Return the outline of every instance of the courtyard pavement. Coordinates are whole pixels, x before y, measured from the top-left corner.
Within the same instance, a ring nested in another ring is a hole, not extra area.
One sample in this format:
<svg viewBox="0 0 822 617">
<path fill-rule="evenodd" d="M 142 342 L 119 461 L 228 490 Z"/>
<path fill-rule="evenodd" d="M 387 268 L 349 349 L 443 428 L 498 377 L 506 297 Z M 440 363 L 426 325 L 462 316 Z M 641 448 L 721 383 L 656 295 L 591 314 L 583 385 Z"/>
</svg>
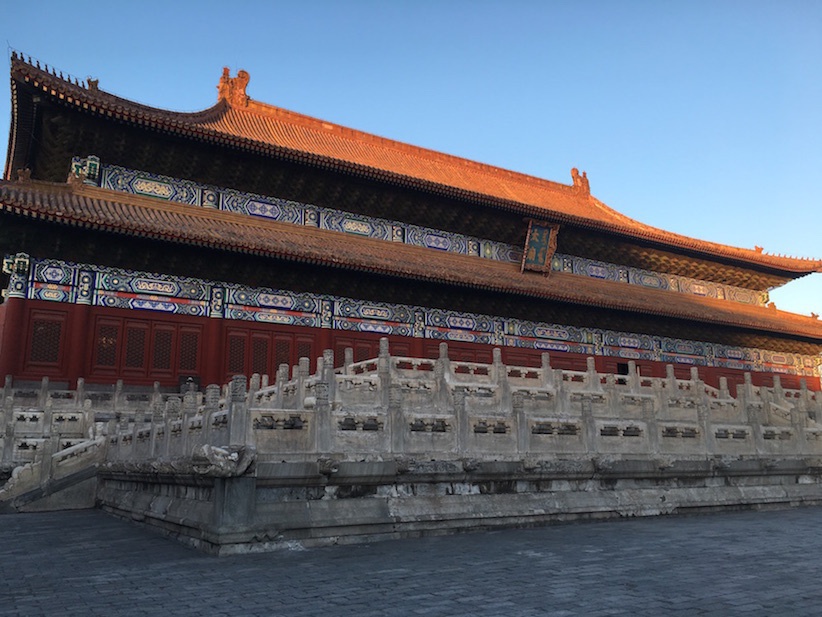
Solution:
<svg viewBox="0 0 822 617">
<path fill-rule="evenodd" d="M 510 530 L 218 558 L 201 554 L 143 528 L 96 511 L 0 515 L 0 615 L 121 616 L 185 615 L 228 616 L 482 616 L 731 615 L 822 616 L 822 507 L 778 511 L 721 513 L 687 517 L 668 517 L 565 524 L 536 529 Z"/>
</svg>

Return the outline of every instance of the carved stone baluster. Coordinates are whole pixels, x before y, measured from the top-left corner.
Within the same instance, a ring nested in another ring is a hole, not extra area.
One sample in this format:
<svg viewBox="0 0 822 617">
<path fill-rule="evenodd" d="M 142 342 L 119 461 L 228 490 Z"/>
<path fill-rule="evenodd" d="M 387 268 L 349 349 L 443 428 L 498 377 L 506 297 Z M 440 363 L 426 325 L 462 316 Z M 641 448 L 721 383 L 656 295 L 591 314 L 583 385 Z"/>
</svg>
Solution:
<svg viewBox="0 0 822 617">
<path fill-rule="evenodd" d="M 247 444 L 249 427 L 248 415 L 247 398 L 246 376 L 242 375 L 236 375 L 231 378 L 229 393 L 229 397 L 227 401 L 228 425 L 228 445 L 234 446 L 235 445 L 242 446 Z"/>
<path fill-rule="evenodd" d="M 448 348 L 447 343 L 442 342 L 439 346 L 439 356 L 435 363 L 434 370 L 434 375 L 436 386 L 436 406 L 439 411 L 445 411 L 451 408 L 448 383 L 446 376 L 451 374 L 451 367 L 448 355 Z"/>
<path fill-rule="evenodd" d="M 12 379 L 12 375 L 6 375 L 3 392 L 3 416 L 4 446 L 1 460 L 6 463 L 11 462 L 13 457 L 14 435 L 14 419 Z"/>
<path fill-rule="evenodd" d="M 202 421 L 203 425 L 203 444 L 217 445 L 212 443 L 212 427 L 214 419 L 214 415 L 219 411 L 220 391 L 220 387 L 215 384 L 211 384 L 206 387 Z"/>
<path fill-rule="evenodd" d="M 285 385 L 288 381 L 289 366 L 286 362 L 279 365 L 276 378 L 276 391 L 274 408 L 282 409 L 284 405 L 284 391 Z"/>
<path fill-rule="evenodd" d="M 542 385 L 543 387 L 548 388 L 555 387 L 554 376 L 554 372 L 551 367 L 550 360 L 550 354 L 546 352 L 541 354 L 541 363 Z"/>
</svg>

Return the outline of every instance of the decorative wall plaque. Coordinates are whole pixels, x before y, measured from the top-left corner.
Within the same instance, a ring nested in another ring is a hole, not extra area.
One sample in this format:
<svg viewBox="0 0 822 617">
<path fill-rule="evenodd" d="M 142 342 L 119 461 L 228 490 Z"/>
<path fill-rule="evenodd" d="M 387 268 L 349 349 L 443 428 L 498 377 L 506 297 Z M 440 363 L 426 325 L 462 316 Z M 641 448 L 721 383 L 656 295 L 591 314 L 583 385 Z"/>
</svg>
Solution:
<svg viewBox="0 0 822 617">
<path fill-rule="evenodd" d="M 529 223 L 521 267 L 521 271 L 529 270 L 542 272 L 547 274 L 551 269 L 551 259 L 556 250 L 559 225 L 547 223 L 531 219 Z"/>
</svg>

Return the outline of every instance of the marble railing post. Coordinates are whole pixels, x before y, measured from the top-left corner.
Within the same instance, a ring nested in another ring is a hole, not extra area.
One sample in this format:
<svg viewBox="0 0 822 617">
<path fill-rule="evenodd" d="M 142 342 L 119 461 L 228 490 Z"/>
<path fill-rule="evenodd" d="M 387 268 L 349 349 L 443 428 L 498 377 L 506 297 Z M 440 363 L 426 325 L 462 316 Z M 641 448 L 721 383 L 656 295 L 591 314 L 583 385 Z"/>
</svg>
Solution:
<svg viewBox="0 0 822 617">
<path fill-rule="evenodd" d="M 550 354 L 544 351 L 541 355 L 541 362 L 542 384 L 543 388 L 548 388 L 555 387 L 554 374 L 550 362 Z"/>
<path fill-rule="evenodd" d="M 163 409 L 161 403 L 154 396 L 149 406 L 149 417 L 151 425 L 150 430 L 150 436 L 149 455 L 151 459 L 158 458 L 161 454 L 158 442 L 158 431 L 161 426 L 165 426 L 163 415 Z M 167 433 L 163 432 L 164 439 L 167 439 Z"/>
<path fill-rule="evenodd" d="M 666 364 L 666 381 L 667 387 L 669 391 L 669 397 L 673 397 L 678 389 L 674 368 L 672 364 Z"/>
<path fill-rule="evenodd" d="M 192 382 L 186 389 L 183 398 L 181 424 L 181 454 L 187 456 L 192 448 L 193 437 L 190 427 L 192 419 L 197 413 L 196 387 Z"/>
<path fill-rule="evenodd" d="M 585 385 L 587 390 L 594 391 L 601 391 L 602 389 L 601 385 L 595 364 L 595 358 L 591 357 L 586 357 L 586 368 Z"/>
<path fill-rule="evenodd" d="M 470 453 L 469 447 L 470 443 L 471 430 L 470 421 L 466 407 L 466 392 L 464 387 L 460 386 L 455 386 L 452 393 L 453 407 L 453 412 L 457 427 L 457 448 L 459 453 L 464 456 Z"/>
<path fill-rule="evenodd" d="M 12 375 L 6 375 L 3 391 L 3 417 L 4 445 L 0 460 L 7 463 L 12 461 L 14 444 L 14 413 L 13 406 Z"/>
<path fill-rule="evenodd" d="M 290 381 L 296 383 L 293 396 L 294 396 L 296 402 L 295 403 L 294 408 L 298 409 L 302 409 L 302 401 L 299 394 L 300 390 L 299 382 L 300 376 L 300 368 L 299 364 L 295 364 L 290 367 Z"/>
<path fill-rule="evenodd" d="M 813 413 L 816 422 L 822 423 L 822 391 L 818 392 L 813 397 L 812 393 L 806 390 L 808 407 Z"/>
<path fill-rule="evenodd" d="M 511 404 L 512 416 L 516 424 L 517 450 L 522 456 L 527 455 L 529 448 L 529 430 L 524 403 L 524 393 L 518 390 L 511 393 Z"/>
<path fill-rule="evenodd" d="M 42 443 L 35 456 L 35 460 L 40 460 L 40 472 L 39 483 L 41 487 L 46 485 L 52 477 L 52 455 L 56 449 L 52 436 L 48 436 Z"/>
<path fill-rule="evenodd" d="M 641 418 L 645 422 L 646 426 L 650 454 L 658 454 L 660 449 L 660 432 L 657 419 L 657 411 L 663 409 L 664 398 L 669 395 L 660 388 L 654 388 L 654 398 L 641 398 Z"/>
<path fill-rule="evenodd" d="M 117 423 L 116 419 L 112 418 L 107 422 L 106 431 L 106 460 L 119 460 L 119 437 L 117 434 Z M 112 448 L 112 443 L 113 439 L 115 444 Z"/>
<path fill-rule="evenodd" d="M 12 392 L 13 379 L 11 375 L 7 375 L 6 374 L 2 391 L 2 403 L 4 408 L 6 404 L 6 399 L 11 396 Z"/>
<path fill-rule="evenodd" d="M 83 378 L 79 377 L 77 380 L 77 386 L 75 392 L 75 408 L 79 410 L 83 409 L 84 405 L 85 397 L 85 383 Z"/>
<path fill-rule="evenodd" d="M 153 384 L 153 389 L 151 397 L 150 404 L 152 404 L 162 407 L 163 401 L 162 395 L 160 391 L 160 384 L 157 380 Z"/>
<path fill-rule="evenodd" d="M 713 453 L 716 449 L 714 436 L 709 411 L 709 404 L 708 395 L 705 388 L 705 383 L 699 378 L 698 367 L 691 367 L 691 374 L 692 388 L 695 399 L 697 414 L 697 419 L 703 438 L 702 443 L 706 452 Z"/>
<path fill-rule="evenodd" d="M 244 406 L 246 419 L 245 422 L 245 433 L 242 444 L 254 444 L 253 426 L 251 419 L 251 413 L 257 393 L 262 386 L 262 377 L 259 373 L 254 373 L 249 382 Z"/>
<path fill-rule="evenodd" d="M 316 402 L 315 400 L 316 436 L 317 447 L 322 454 L 330 452 L 332 444 L 332 392 L 336 392 L 332 385 L 336 386 L 336 378 L 333 371 L 334 361 L 333 350 L 328 349 L 323 352 L 322 361 L 318 367 L 319 381 L 315 384 Z"/>
<path fill-rule="evenodd" d="M 801 378 L 799 384 L 800 395 L 799 399 L 804 402 L 803 409 L 806 411 L 810 411 L 810 393 L 808 389 L 806 380 L 803 378 Z"/>
<path fill-rule="evenodd" d="M 740 415 L 742 422 L 748 424 L 750 421 L 748 406 L 750 400 L 750 393 L 748 390 L 748 384 L 743 374 L 743 383 L 739 384 L 736 384 L 735 389 L 736 394 L 735 399 L 736 399 Z"/>
<path fill-rule="evenodd" d="M 803 402 L 803 409 L 806 413 L 807 419 L 818 423 L 822 423 L 822 392 L 816 394 L 816 400 L 814 400 L 814 393 L 809 390 L 805 379 L 800 379 L 800 398 Z"/>
<path fill-rule="evenodd" d="M 281 363 L 279 366 L 276 376 L 276 384 L 277 388 L 275 398 L 275 408 L 282 409 L 284 404 L 284 397 L 283 390 L 289 376 L 289 367 L 287 363 Z"/>
<path fill-rule="evenodd" d="M 114 411 L 116 412 L 122 409 L 123 405 L 123 380 L 119 379 L 116 383 L 115 390 L 113 398 L 113 403 Z"/>
<path fill-rule="evenodd" d="M 42 383 L 45 390 L 45 400 L 44 408 L 43 427 L 43 435 L 44 439 L 37 453 L 41 456 L 40 473 L 40 481 L 42 486 L 50 479 L 51 475 L 52 460 L 51 455 L 58 450 L 54 439 L 59 439 L 59 435 L 55 435 L 52 424 L 53 416 L 52 401 L 48 397 L 48 379 L 44 378 Z"/>
<path fill-rule="evenodd" d="M 250 404 L 253 399 L 254 395 L 259 391 L 262 386 L 262 376 L 258 373 L 254 373 L 249 381 L 248 386 L 247 399 Z"/>
<path fill-rule="evenodd" d="M 448 344 L 444 342 L 439 344 L 439 356 L 434 365 L 434 376 L 437 388 L 436 397 L 436 405 L 438 410 L 442 412 L 448 410 L 451 406 L 451 398 L 446 377 L 451 371 L 450 361 L 448 355 Z"/>
<path fill-rule="evenodd" d="M 606 394 L 606 401 L 608 412 L 615 416 L 618 416 L 620 412 L 620 407 L 622 403 L 616 384 L 616 379 L 614 374 L 609 373 L 605 375 L 605 384 L 603 388 Z"/>
<path fill-rule="evenodd" d="M 627 384 L 629 387 L 631 393 L 638 393 L 640 388 L 640 381 L 636 363 L 636 362 L 632 360 L 628 362 L 628 367 Z"/>
<path fill-rule="evenodd" d="M 139 439 L 139 434 L 143 427 L 144 423 L 144 411 L 137 411 L 134 415 L 134 422 L 132 428 L 131 435 L 132 439 L 131 444 L 131 459 L 136 460 L 142 457 L 138 447 Z"/>
<path fill-rule="evenodd" d="M 806 441 L 807 412 L 804 408 L 804 400 L 793 398 L 788 399 L 782 386 L 781 379 L 778 375 L 774 375 L 774 396 L 776 404 L 789 406 L 790 410 L 789 415 L 789 420 L 795 436 L 796 443 L 804 445 Z"/>
<path fill-rule="evenodd" d="M 389 394 L 391 379 L 391 375 L 390 366 L 391 362 L 388 339 L 384 337 L 379 339 L 379 352 L 377 360 L 377 374 L 379 378 L 379 398 L 381 406 L 385 409 L 389 407 Z"/>
<path fill-rule="evenodd" d="M 92 400 L 84 399 L 82 408 L 84 427 L 84 434 L 86 438 L 93 438 L 100 437 L 95 423 L 95 417 L 94 412 L 92 409 Z"/>
<path fill-rule="evenodd" d="M 553 375 L 552 380 L 556 390 L 556 411 L 559 413 L 568 413 L 570 409 L 569 393 L 565 385 L 563 378 L 563 371 L 560 369 L 553 369 L 552 373 Z"/>
<path fill-rule="evenodd" d="M 593 412 L 593 406 L 592 395 L 589 393 L 582 393 L 579 401 L 580 407 L 580 415 L 583 434 L 583 439 L 587 452 L 591 455 L 597 454 L 597 436 L 596 423 Z"/>
<path fill-rule="evenodd" d="M 781 377 L 777 374 L 773 374 L 773 392 L 775 401 L 778 405 L 784 402 L 785 396 L 784 390 L 781 383 Z"/>
<path fill-rule="evenodd" d="M 49 399 L 49 377 L 43 377 L 41 381 L 41 385 L 38 397 L 38 406 L 41 408 L 45 408 L 47 403 Z"/>
<path fill-rule="evenodd" d="M 496 398 L 500 407 L 500 410 L 510 412 L 512 409 L 512 396 L 507 367 L 503 362 L 500 348 L 493 348 L 492 355 L 491 379 L 498 387 L 498 393 Z"/>
<path fill-rule="evenodd" d="M 758 453 L 765 452 L 765 447 L 762 426 L 764 419 L 764 403 L 761 396 L 761 390 L 759 397 L 757 394 L 752 383 L 752 378 L 750 372 L 744 372 L 744 384 L 742 390 L 744 394 L 744 413 L 746 422 L 750 427 L 752 432 L 755 450 Z"/>
<path fill-rule="evenodd" d="M 173 435 L 173 429 L 175 422 L 179 417 L 180 405 L 180 399 L 175 396 L 167 398 L 165 409 L 165 429 L 164 458 L 168 459 L 177 454 L 172 450 Z"/>
<path fill-rule="evenodd" d="M 247 404 L 247 386 L 246 376 L 242 375 L 236 375 L 231 378 L 228 396 L 226 403 L 228 417 L 227 418 L 228 445 L 233 446 L 242 446 L 246 445 L 249 428 L 249 412 Z"/>
<path fill-rule="evenodd" d="M 132 432 L 129 422 L 129 417 L 121 412 L 118 429 L 119 441 L 121 448 L 122 457 L 127 460 L 132 459 L 134 452 L 134 442 L 131 438 Z M 127 442 L 128 446 L 127 449 L 122 446 Z"/>
<path fill-rule="evenodd" d="M 344 349 L 344 374 L 349 375 L 353 373 L 352 367 L 354 360 L 354 352 L 353 348 L 348 347 Z"/>
<path fill-rule="evenodd" d="M 379 352 L 377 369 L 379 380 L 379 398 L 386 412 L 386 424 L 384 428 L 389 437 L 389 445 L 391 453 L 398 454 L 404 452 L 405 444 L 405 422 L 401 399 L 402 395 L 399 384 L 392 379 L 392 369 L 388 338 L 382 337 L 379 343 Z"/>
<path fill-rule="evenodd" d="M 306 391 L 305 382 L 310 373 L 310 361 L 308 357 L 299 358 L 299 363 L 297 369 L 296 409 L 303 409 L 306 396 Z"/>
<path fill-rule="evenodd" d="M 202 422 L 203 440 L 203 444 L 217 445 L 212 443 L 212 429 L 214 414 L 219 410 L 220 388 L 217 384 L 211 384 L 206 387 L 205 394 Z"/>
<path fill-rule="evenodd" d="M 334 357 L 334 351 L 330 349 L 323 350 L 323 368 L 322 372 L 319 376 L 321 381 L 327 385 L 327 399 L 332 406 L 337 397 L 336 387 L 337 384 L 334 366 L 335 362 Z M 386 366 L 388 362 L 387 347 L 387 339 L 385 342 L 385 350 Z M 383 346 L 381 341 L 380 347 L 382 351 Z"/>
<path fill-rule="evenodd" d="M 719 377 L 719 397 L 723 399 L 730 398 L 730 395 L 728 386 L 727 377 Z"/>
</svg>

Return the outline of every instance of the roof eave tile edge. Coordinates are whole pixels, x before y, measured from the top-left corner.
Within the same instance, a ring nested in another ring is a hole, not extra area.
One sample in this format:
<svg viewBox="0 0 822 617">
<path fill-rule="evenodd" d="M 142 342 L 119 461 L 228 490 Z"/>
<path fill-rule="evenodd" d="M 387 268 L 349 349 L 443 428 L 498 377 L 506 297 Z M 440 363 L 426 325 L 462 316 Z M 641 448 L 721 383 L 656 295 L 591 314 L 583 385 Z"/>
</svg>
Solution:
<svg viewBox="0 0 822 617">
<path fill-rule="evenodd" d="M 41 207 L 33 202 L 27 205 L 12 205 L 1 201 L 0 208 L 21 215 L 43 220 L 126 235 L 135 235 L 164 241 L 177 242 L 232 252 L 257 255 L 261 257 L 287 260 L 378 274 L 504 293 L 514 293 L 521 296 L 550 301 L 557 301 L 640 314 L 654 314 L 664 317 L 696 321 L 695 317 L 679 311 L 667 310 L 664 303 L 660 303 L 654 310 L 647 306 L 629 306 L 613 302 L 579 297 L 571 298 L 565 294 L 544 290 L 540 292 L 524 288 L 466 281 L 409 271 L 403 272 L 366 264 L 355 264 L 333 261 L 316 256 L 268 250 L 262 247 L 240 247 L 216 241 L 211 238 L 196 238 L 187 234 L 177 235 L 162 233 L 149 228 L 131 229 L 103 223 L 84 217 L 69 216 L 62 211 L 58 214 Z M 822 339 L 822 331 L 812 332 L 803 327 L 801 333 L 784 325 L 771 323 L 767 326 L 746 320 L 740 321 L 713 315 L 704 322 L 763 332 L 778 333 L 812 339 Z M 94 198 L 89 192 L 99 194 L 112 192 L 81 185 L 75 186 L 50 183 L 32 182 L 32 189 L 38 185 L 57 189 L 62 193 Z M 225 218 L 230 220 L 243 215 L 232 213 L 210 211 L 196 214 L 205 218 Z M 146 204 L 161 210 L 169 203 L 145 198 Z M 185 209 L 190 206 L 173 202 L 176 210 Z M 786 317 L 805 317 L 779 311 Z M 186 212 L 190 216 L 196 213 Z"/>
<path fill-rule="evenodd" d="M 19 58 L 12 61 L 12 80 L 16 68 L 26 67 L 40 74 L 44 81 L 56 81 L 74 91 L 74 96 L 65 97 L 65 92 L 59 93 L 63 103 L 68 103 L 79 95 L 93 98 L 95 94 L 123 101 L 112 109 L 107 107 L 104 101 L 94 101 L 85 111 L 96 113 L 107 112 L 123 120 L 164 132 L 175 133 L 182 136 L 204 138 L 209 141 L 264 154 L 285 157 L 296 161 L 312 163 L 322 168 L 341 169 L 352 174 L 375 178 L 411 188 L 431 191 L 435 193 L 483 204 L 531 217 L 588 228 L 623 237 L 652 243 L 660 247 L 674 247 L 704 257 L 732 262 L 747 267 L 759 268 L 786 274 L 789 280 L 815 272 L 822 272 L 822 261 L 793 259 L 790 264 L 785 263 L 786 258 L 764 254 L 754 251 L 747 257 L 722 251 L 723 245 L 717 245 L 713 251 L 693 246 L 689 241 L 703 242 L 683 236 L 681 241 L 666 237 L 659 237 L 648 230 L 631 228 L 568 214 L 556 210 L 546 211 L 545 207 L 501 198 L 372 167 L 225 133 L 183 120 L 219 111 L 220 105 L 231 105 L 222 99 L 213 107 L 196 113 L 170 112 L 141 105 L 102 91 L 93 91 L 62 79 Z M 544 182 L 573 193 L 574 187 L 542 179 L 534 179 Z M 435 153 L 442 156 L 468 161 L 473 164 L 496 168 L 443 153 Z M 54 88 L 43 82 L 40 86 L 49 95 Z M 530 178 L 525 174 L 503 170 L 507 173 Z M 253 103 L 279 109 L 273 106 L 248 99 Z M 138 106 L 140 110 L 128 109 L 128 105 Z M 301 115 L 289 110 L 281 110 L 290 114 Z M 396 143 L 378 136 L 371 137 Z"/>
</svg>

